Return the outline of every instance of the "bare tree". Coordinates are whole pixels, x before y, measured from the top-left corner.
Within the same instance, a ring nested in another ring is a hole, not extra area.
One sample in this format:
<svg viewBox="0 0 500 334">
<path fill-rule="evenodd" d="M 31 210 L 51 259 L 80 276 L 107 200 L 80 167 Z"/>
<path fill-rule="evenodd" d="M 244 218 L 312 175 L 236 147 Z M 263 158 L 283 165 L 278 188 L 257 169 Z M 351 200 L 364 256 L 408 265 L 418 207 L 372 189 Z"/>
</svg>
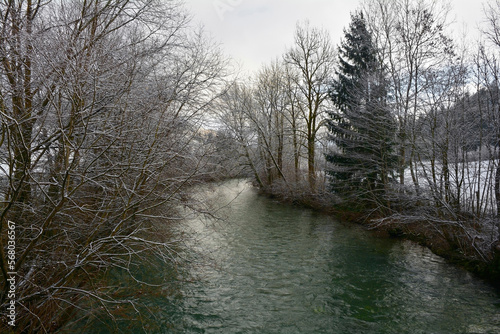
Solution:
<svg viewBox="0 0 500 334">
<path fill-rule="evenodd" d="M 500 47 L 500 1 L 490 1 L 485 10 L 485 15 L 488 23 L 488 27 L 485 32 L 486 35 L 489 40 L 496 48 Z M 496 57 L 492 56 L 488 57 L 483 53 L 483 57 L 485 66 L 490 69 L 490 75 L 488 75 L 486 71 L 483 78 L 491 80 L 495 85 L 495 92 L 491 100 L 498 102 L 499 79 L 498 74 L 499 74 L 497 61 Z M 494 180 L 497 211 L 497 215 L 500 214 L 500 164 L 498 161 L 497 163 Z M 500 107 L 494 106 L 490 113 L 490 118 L 497 130 L 500 128 L 500 117 L 499 110 Z M 496 148 L 500 148 L 500 131 L 496 131 L 494 142 Z M 500 222 L 498 222 L 499 233 L 500 235 Z"/>
<path fill-rule="evenodd" d="M 416 139 L 418 135 L 417 118 L 423 107 L 427 105 L 424 100 L 423 94 L 426 84 L 424 76 L 426 71 L 443 65 L 448 57 L 453 51 L 451 41 L 444 33 L 448 23 L 449 6 L 444 2 L 437 0 L 421 0 L 417 1 L 399 0 L 378 0 L 365 2 L 364 7 L 370 27 L 379 51 L 379 56 L 389 69 L 392 89 L 394 96 L 394 109 L 399 125 L 399 175 L 401 184 L 405 183 L 405 170 L 408 166 L 417 193 L 420 188 L 416 170 Z"/>
<path fill-rule="evenodd" d="M 189 29 L 187 15 L 178 2 L 118 0 L 104 2 L 80 0 L 71 2 L 9 1 L 0 3 L 1 27 L 0 115 L 2 122 L 2 137 L 0 149 L 2 180 L 0 191 L 2 195 L 0 235 L 1 303 L 3 318 L 8 304 L 9 272 L 17 272 L 16 291 L 17 318 L 16 330 L 27 332 L 50 332 L 62 328 L 72 317 L 83 322 L 107 315 L 111 318 L 111 326 L 116 326 L 116 306 L 129 307 L 143 317 L 148 317 L 138 298 L 125 298 L 124 291 L 108 285 L 104 279 L 114 270 L 126 273 L 132 283 L 145 286 L 153 282 L 144 282 L 133 273 L 141 264 L 174 261 L 172 242 L 155 234 L 158 223 L 178 218 L 175 207 L 188 199 L 187 187 L 198 181 L 198 173 L 206 160 L 203 152 L 193 152 L 192 145 L 201 127 L 203 112 L 213 101 L 221 87 L 225 63 L 218 51 L 200 34 Z M 7 267 L 5 253 L 7 220 L 16 223 L 16 260 L 14 267 Z M 159 278 L 154 284 L 163 284 L 165 280 Z"/>
<path fill-rule="evenodd" d="M 303 120 L 300 111 L 300 106 L 304 104 L 301 99 L 300 88 L 294 84 L 300 80 L 297 77 L 298 73 L 285 64 L 284 69 L 285 72 L 284 77 L 284 83 L 285 87 L 284 90 L 288 100 L 288 106 L 285 118 L 288 122 L 289 130 L 292 140 L 292 144 L 294 168 L 294 180 L 297 185 L 301 179 L 301 169 L 300 165 L 302 154 L 302 149 L 304 145 L 304 137 Z"/>
<path fill-rule="evenodd" d="M 295 106 L 300 112 L 306 126 L 305 133 L 307 151 L 308 171 L 308 176 L 310 188 L 314 190 L 316 186 L 316 171 L 315 162 L 317 138 L 318 132 L 324 124 L 323 113 L 324 115 L 324 104 L 328 97 L 328 85 L 332 77 L 335 61 L 335 53 L 329 35 L 326 31 L 310 27 L 308 23 L 302 25 L 298 24 L 295 33 L 295 43 L 284 56 L 285 63 L 290 67 L 289 72 L 293 73 L 290 77 L 298 89 L 300 96 L 296 102 L 303 102 Z"/>
<path fill-rule="evenodd" d="M 258 187 L 263 188 L 266 186 L 266 182 L 262 175 L 264 163 L 260 158 L 258 140 L 259 135 L 258 131 L 255 127 L 254 106 L 254 101 L 251 89 L 242 84 L 236 82 L 230 85 L 219 98 L 218 102 L 214 107 L 213 112 L 225 130 L 238 144 L 240 148 L 240 155 L 238 159 L 242 165 L 248 169 L 248 174 L 251 175 Z"/>
<path fill-rule="evenodd" d="M 269 66 L 264 66 L 258 75 L 254 94 L 256 110 L 251 119 L 259 135 L 260 148 L 263 161 L 266 161 L 266 173 L 268 177 L 268 184 L 271 185 L 277 177 L 287 183 L 287 179 L 284 168 L 285 140 L 285 122 L 286 112 L 289 102 L 286 90 L 282 68 L 280 62 L 276 61 Z"/>
</svg>

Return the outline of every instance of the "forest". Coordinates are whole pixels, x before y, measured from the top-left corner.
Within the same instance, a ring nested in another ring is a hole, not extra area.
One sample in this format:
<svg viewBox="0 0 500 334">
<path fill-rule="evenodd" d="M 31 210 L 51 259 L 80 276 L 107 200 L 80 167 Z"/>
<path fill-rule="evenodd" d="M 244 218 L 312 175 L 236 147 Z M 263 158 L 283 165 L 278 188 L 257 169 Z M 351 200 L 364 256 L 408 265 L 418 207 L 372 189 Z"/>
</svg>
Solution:
<svg viewBox="0 0 500 334">
<path fill-rule="evenodd" d="M 500 0 L 490 0 L 484 7 L 484 29 L 476 45 L 452 38 L 449 2 L 437 0 L 365 0 L 353 14 L 339 45 L 335 45 L 326 30 L 315 27 L 314 22 L 297 22 L 293 44 L 251 77 L 242 79 L 220 47 L 193 23 L 182 2 L 174 0 L 83 0 L 67 1 L 33 0 L 0 0 L 0 303 L 2 319 L 0 328 L 10 328 L 7 322 L 15 320 L 17 330 L 29 333 L 55 332 L 71 323 L 85 322 L 100 311 L 115 319 L 115 308 L 124 304 L 140 315 L 148 308 L 122 295 L 129 287 L 106 284 L 105 276 L 120 271 L 136 285 L 152 285 L 133 274 L 138 264 L 171 265 L 176 261 L 175 242 L 159 226 L 183 222 L 183 207 L 211 215 L 203 200 L 192 196 L 194 187 L 229 178 L 247 178 L 263 193 L 283 201 L 328 211 L 395 236 L 408 236 L 490 278 L 500 278 Z M 14 291 L 15 319 L 8 316 Z"/>
</svg>

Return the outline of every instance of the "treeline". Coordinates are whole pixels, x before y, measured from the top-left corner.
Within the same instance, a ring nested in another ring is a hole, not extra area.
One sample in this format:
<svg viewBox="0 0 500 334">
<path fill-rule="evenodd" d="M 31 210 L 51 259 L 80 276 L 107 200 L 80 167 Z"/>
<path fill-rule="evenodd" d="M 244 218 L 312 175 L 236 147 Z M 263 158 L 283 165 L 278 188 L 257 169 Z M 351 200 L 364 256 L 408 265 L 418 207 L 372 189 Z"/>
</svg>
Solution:
<svg viewBox="0 0 500 334">
<path fill-rule="evenodd" d="M 68 322 L 83 331 L 85 325 L 96 319 L 113 331 L 119 320 L 142 321 L 152 330 L 154 311 L 144 304 L 135 292 L 154 284 L 154 289 L 160 289 L 172 279 L 160 274 L 176 261 L 174 245 L 160 226 L 181 218 L 176 208 L 180 205 L 194 206 L 188 189 L 199 182 L 214 178 L 217 145 L 203 132 L 205 113 L 223 86 L 226 77 L 227 61 L 213 44 L 191 25 L 189 15 L 178 1 L 136 0 L 100 1 L 96 0 L 50 1 L 13 0 L 0 2 L 0 111 L 1 125 L 0 148 L 0 294 L 1 332 L 45 333 L 59 330 Z M 145 280 L 136 274 L 141 265 L 157 268 L 159 276 Z M 110 273 L 120 276 L 121 284 L 107 280 Z M 15 226 L 15 239 L 9 239 L 8 226 Z M 9 245 L 15 242 L 15 255 Z"/>
<path fill-rule="evenodd" d="M 450 30 L 450 4 L 436 0 L 409 1 L 399 0 L 364 1 L 353 14 L 339 46 L 334 46 L 327 31 L 315 28 L 308 23 L 297 24 L 293 45 L 278 59 L 263 67 L 252 80 L 231 85 L 219 100 L 216 108 L 224 134 L 238 143 L 240 160 L 258 187 L 269 194 L 304 204 L 334 208 L 341 213 L 351 215 L 396 234 L 410 234 L 442 251 L 448 251 L 481 266 L 488 263 L 490 272 L 500 273 L 499 250 L 500 168 L 499 161 L 500 139 L 500 63 L 498 59 L 500 27 L 500 3 L 492 1 L 484 7 L 486 23 L 481 39 L 472 44 L 453 40 Z"/>
</svg>

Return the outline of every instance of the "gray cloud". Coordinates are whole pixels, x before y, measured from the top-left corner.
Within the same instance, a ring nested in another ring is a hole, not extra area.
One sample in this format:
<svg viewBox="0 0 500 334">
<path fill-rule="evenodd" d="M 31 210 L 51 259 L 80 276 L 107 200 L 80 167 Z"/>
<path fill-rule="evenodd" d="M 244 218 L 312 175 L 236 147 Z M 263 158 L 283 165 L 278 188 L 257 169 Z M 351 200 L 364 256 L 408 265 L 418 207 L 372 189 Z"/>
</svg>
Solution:
<svg viewBox="0 0 500 334">
<path fill-rule="evenodd" d="M 185 0 L 186 4 L 197 20 L 203 23 L 206 29 L 216 40 L 221 42 L 226 53 L 244 65 L 244 69 L 251 71 L 257 70 L 263 63 L 267 63 L 283 54 L 288 46 L 292 45 L 295 26 L 298 21 L 310 20 L 310 25 L 325 28 L 330 32 L 333 42 L 337 45 L 343 34 L 343 29 L 349 24 L 351 12 L 358 8 L 360 1 L 355 0 L 215 0 Z M 481 16 L 481 4 L 468 0 L 452 0 L 453 13 L 458 22 L 466 21 L 469 25 L 469 31 L 474 29 Z"/>
</svg>

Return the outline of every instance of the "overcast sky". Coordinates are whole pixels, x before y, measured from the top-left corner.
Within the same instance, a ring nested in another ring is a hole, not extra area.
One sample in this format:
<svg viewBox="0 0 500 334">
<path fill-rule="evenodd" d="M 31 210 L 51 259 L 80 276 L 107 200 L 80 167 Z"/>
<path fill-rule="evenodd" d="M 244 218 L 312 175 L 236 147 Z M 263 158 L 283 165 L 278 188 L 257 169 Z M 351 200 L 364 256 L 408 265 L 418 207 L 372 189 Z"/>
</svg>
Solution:
<svg viewBox="0 0 500 334">
<path fill-rule="evenodd" d="M 283 54 L 287 48 L 292 45 L 296 23 L 300 21 L 309 20 L 311 26 L 326 28 L 332 37 L 333 42 L 337 45 L 342 37 L 344 28 L 349 24 L 351 12 L 358 8 L 360 1 L 356 0 L 185 0 L 187 8 L 194 16 L 194 20 L 204 26 L 205 30 L 215 41 L 219 42 L 225 53 L 240 63 L 244 71 L 251 72 L 258 70 L 262 64 L 266 64 Z M 482 19 L 482 1 L 464 0 L 451 0 L 453 10 L 451 14 L 456 22 L 455 31 L 462 31 L 463 23 L 467 25 L 469 32 L 474 33 L 478 24 Z"/>
</svg>

